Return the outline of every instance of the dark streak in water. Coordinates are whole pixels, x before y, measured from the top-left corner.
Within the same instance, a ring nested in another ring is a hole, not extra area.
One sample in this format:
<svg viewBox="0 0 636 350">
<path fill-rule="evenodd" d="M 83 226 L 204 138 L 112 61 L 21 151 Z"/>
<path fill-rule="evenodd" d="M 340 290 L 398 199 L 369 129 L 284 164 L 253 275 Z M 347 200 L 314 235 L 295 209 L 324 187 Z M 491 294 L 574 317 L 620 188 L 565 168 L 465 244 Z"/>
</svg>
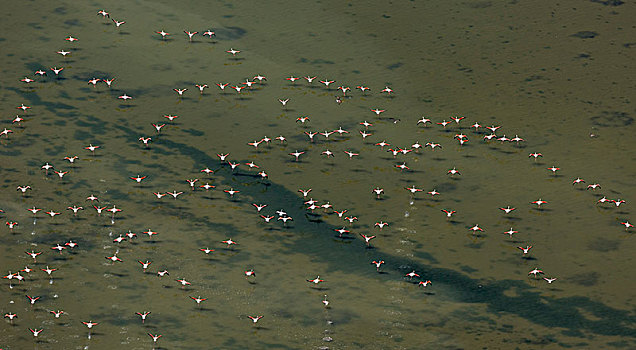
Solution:
<svg viewBox="0 0 636 350">
<path fill-rule="evenodd" d="M 24 96 L 28 99 L 27 105 L 40 106 L 45 106 L 46 110 L 56 114 L 58 109 L 71 110 L 77 109 L 76 107 L 66 104 L 59 102 L 42 101 L 38 94 L 34 93 L 31 93 Z M 22 94 L 20 90 L 16 88 L 7 88 L 12 91 L 18 94 Z"/>
<path fill-rule="evenodd" d="M 605 6 L 610 6 L 614 7 L 619 6 L 624 4 L 624 2 L 620 0 L 591 0 L 591 2 L 601 4 Z"/>
<path fill-rule="evenodd" d="M 590 39 L 595 37 L 599 35 L 598 33 L 591 31 L 580 31 L 570 36 L 578 38 L 583 39 Z"/>
</svg>

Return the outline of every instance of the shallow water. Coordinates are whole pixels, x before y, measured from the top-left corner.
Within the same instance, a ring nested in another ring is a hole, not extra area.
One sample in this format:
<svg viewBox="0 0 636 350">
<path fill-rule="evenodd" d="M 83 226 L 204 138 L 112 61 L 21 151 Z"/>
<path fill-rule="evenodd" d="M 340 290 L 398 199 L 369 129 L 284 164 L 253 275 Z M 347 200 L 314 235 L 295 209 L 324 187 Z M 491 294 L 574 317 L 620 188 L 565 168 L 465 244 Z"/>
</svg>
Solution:
<svg viewBox="0 0 636 350">
<path fill-rule="evenodd" d="M 417 349 L 634 348 L 636 335 L 631 273 L 634 229 L 626 231 L 619 223 L 632 219 L 634 152 L 632 92 L 633 4 L 614 2 L 506 3 L 480 2 L 367 2 L 363 4 L 328 1 L 291 5 L 287 2 L 245 3 L 217 2 L 117 1 L 85 4 L 35 1 L 5 4 L 1 40 L 3 125 L 15 132 L 0 139 L 2 221 L 19 221 L 17 229 L 1 228 L 0 266 L 8 273 L 33 268 L 22 283 L 0 288 L 1 311 L 19 316 L 1 327 L 0 346 L 6 349 L 153 348 L 148 333 L 161 334 L 156 349 L 246 348 Z M 309 197 L 359 218 L 353 225 L 328 212 L 306 210 L 299 189 L 312 189 Z M 520 144 L 482 141 L 485 131 L 474 132 L 469 126 L 477 121 L 484 126 L 502 125 L 497 134 L 525 138 Z M 443 149 L 428 148 L 395 157 L 374 145 L 383 140 L 405 149 L 414 143 L 438 142 Z M 238 84 L 259 74 L 268 78 L 245 93 L 221 92 L 215 82 Z M 265 216 L 284 208 L 294 222 L 265 224 L 251 203 L 266 203 Z M 264 181 L 244 164 L 233 172 L 215 154 L 229 152 L 232 162 L 254 162 L 270 176 Z M 98 216 L 85 199 L 93 193 L 104 207 L 115 205 L 123 212 Z M 216 40 L 199 35 L 190 43 L 182 30 L 209 30 L 217 30 Z M 317 136 L 312 144 L 304 133 L 338 129 L 351 131 L 348 135 Z M 246 143 L 283 134 L 288 142 L 252 147 Z M 527 276 L 535 266 L 558 280 L 551 284 Z M 62 180 L 39 169 L 46 161 L 68 173 Z M 190 191 L 186 178 L 216 185 L 216 189 Z M 432 284 L 423 289 L 404 275 L 414 270 Z M 116 77 L 111 91 L 102 82 L 95 87 L 85 83 L 92 78 Z M 104 7 L 114 19 L 127 21 L 120 28 L 95 13 Z M 352 87 L 341 105 L 334 102 L 340 84 Z M 444 129 L 436 124 L 457 114 L 467 118 Z M 49 248 L 71 240 L 80 244 L 59 254 Z M 139 235 L 133 240 L 114 244 L 113 239 L 129 230 Z M 628 201 L 619 207 L 596 202 L 604 196 Z M 319 76 L 313 83 L 286 81 L 286 76 Z M 364 120 L 373 124 L 365 141 L 358 133 Z M 151 193 L 183 190 L 176 200 Z M 377 235 L 368 249 L 358 233 Z M 461 147 L 453 137 L 464 132 L 470 141 Z M 220 242 L 230 237 L 240 243 L 229 250 Z M 343 226 L 354 234 L 339 238 L 334 230 Z M 154 138 L 148 149 L 137 140 L 141 135 Z M 497 209 L 508 205 L 518 208 L 508 217 Z M 386 262 L 378 274 L 371 262 L 379 258 Z M 40 268 L 57 268 L 51 282 Z M 81 321 L 98 321 L 91 335 Z M 424 191 L 412 196 L 403 188 L 414 185 Z M 128 178 L 139 174 L 149 176 L 139 185 Z M 246 281 L 243 270 L 255 269 L 257 277 Z M 151 311 L 144 325 L 134 312 Z M 540 198 L 549 202 L 540 210 L 530 203 Z M 167 41 L 153 33 L 162 29 L 172 34 Z M 20 127 L 10 123 L 17 113 L 25 119 Z M 94 155 L 83 149 L 90 144 L 102 146 Z M 23 196 L 15 187 L 28 184 L 33 188 Z M 517 246 L 534 246 L 525 259 Z M 115 97 L 125 93 L 135 98 L 125 104 Z M 66 207 L 85 206 L 76 218 Z M 59 79 L 51 75 L 53 66 L 64 67 Z M 328 89 L 316 81 L 324 79 L 337 80 Z M 50 209 L 63 213 L 53 219 L 42 213 Z M 326 281 L 316 286 L 305 281 L 318 276 Z M 242 191 L 232 199 L 223 190 L 232 188 Z M 145 274 L 137 260 L 153 262 Z M 35 340 L 27 328 L 45 329 Z M 297 163 L 288 153 L 306 150 Z M 416 124 L 424 115 L 433 120 L 433 125 Z M 167 123 L 158 135 L 150 123 Z M 468 229 L 477 224 L 485 230 L 477 236 Z M 23 252 L 42 251 L 36 262 Z M 208 298 L 199 308 L 189 297 Z M 201 96 L 193 85 L 211 85 Z M 385 190 L 378 200 L 371 191 L 378 186 Z M 56 320 L 49 311 L 60 309 L 66 313 Z M 188 87 L 182 99 L 171 89 Z M 72 52 L 66 59 L 55 53 L 62 48 Z M 33 108 L 24 113 L 14 108 L 22 103 Z M 183 288 L 174 280 L 183 278 L 193 284 Z M 32 307 L 25 295 L 42 297 Z M 336 153 L 332 159 L 320 155 L 326 148 Z M 534 151 L 544 155 L 535 162 L 527 156 Z M 441 209 L 458 211 L 449 221 Z M 209 177 L 199 171 L 207 166 L 216 171 Z M 36 219 L 25 208 L 42 208 Z M 76 44 L 62 40 L 70 34 L 80 39 Z M 361 94 L 356 85 L 368 85 L 372 91 Z M 383 230 L 373 227 L 379 220 L 390 223 Z M 122 263 L 103 259 L 116 252 Z M 73 167 L 62 158 L 80 156 Z M 224 52 L 232 48 L 242 51 L 235 58 Z M 19 81 L 24 75 L 37 80 L 27 85 Z M 411 170 L 402 172 L 394 166 L 405 162 Z M 159 233 L 151 239 L 141 232 L 150 229 Z M 387 85 L 396 91 L 391 95 L 379 93 Z M 442 194 L 431 199 L 425 192 L 435 189 Z M 156 273 L 165 268 L 171 275 L 160 279 Z M 33 76 L 37 69 L 47 70 L 47 77 Z M 198 249 L 206 247 L 217 250 L 207 256 Z M 310 116 L 306 124 L 295 122 L 298 116 Z M 601 189 L 585 190 L 591 183 L 601 183 Z M 520 232 L 512 237 L 502 233 L 512 228 Z M 265 316 L 254 325 L 247 316 Z M 455 166 L 462 176 L 446 175 Z M 361 154 L 350 160 L 344 150 Z M 554 177 L 547 167 L 561 167 Z M 162 115 L 179 115 L 172 123 Z M 577 176 L 587 183 L 571 185 Z M 285 108 L 276 100 L 290 98 Z M 386 109 L 379 117 L 369 110 Z M 321 303 L 327 294 L 329 309 Z"/>
</svg>

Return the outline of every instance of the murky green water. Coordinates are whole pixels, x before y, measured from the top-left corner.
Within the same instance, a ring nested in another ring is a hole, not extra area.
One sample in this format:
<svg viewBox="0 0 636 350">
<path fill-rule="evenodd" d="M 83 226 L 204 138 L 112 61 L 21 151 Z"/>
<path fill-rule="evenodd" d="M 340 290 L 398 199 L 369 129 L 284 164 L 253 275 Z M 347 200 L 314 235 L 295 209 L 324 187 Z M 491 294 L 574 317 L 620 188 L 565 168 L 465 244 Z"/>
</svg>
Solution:
<svg viewBox="0 0 636 350">
<path fill-rule="evenodd" d="M 0 312 L 18 314 L 11 323 L 6 317 L 0 333 L 0 347 L 6 349 L 153 348 L 152 334 L 161 334 L 155 349 L 439 349 L 634 348 L 636 336 L 632 277 L 634 233 L 619 224 L 633 219 L 635 134 L 632 102 L 634 4 L 615 2 L 504 3 L 488 2 L 285 2 L 117 1 L 94 3 L 28 1 L 4 5 L 2 35 L 2 126 L 14 131 L 0 138 L 1 220 L 20 224 L 1 228 L 0 266 L 7 275 L 31 267 L 24 282 L 3 280 Z M 298 190 L 312 188 L 309 197 L 359 218 L 352 225 L 329 210 L 308 211 Z M 442 149 L 425 148 L 395 157 L 374 144 L 383 140 L 403 149 L 415 143 L 441 143 Z M 489 132 L 469 128 L 474 123 L 502 126 L 496 134 L 526 139 L 519 144 L 482 140 Z M 268 79 L 243 92 L 221 91 L 215 83 L 238 85 L 260 73 Z M 121 207 L 121 213 L 98 215 L 86 197 L 97 195 L 100 207 Z M 259 218 L 282 209 L 294 220 L 285 225 Z M 254 148 L 246 143 L 281 135 L 288 140 Z M 527 275 L 535 267 L 558 279 L 552 284 Z M 47 161 L 66 174 L 62 180 L 39 169 Z M 351 134 L 316 135 L 312 144 L 304 133 L 330 131 L 341 127 Z M 217 188 L 190 190 L 186 180 L 196 178 Z M 116 78 L 112 87 L 86 84 L 90 78 Z M 219 152 L 242 164 L 234 172 L 216 156 Z M 50 248 L 71 240 L 80 246 L 58 253 Z M 337 86 L 351 86 L 342 104 L 336 104 Z M 156 198 L 152 192 L 184 191 L 178 198 Z M 127 22 L 120 27 L 96 13 L 103 8 L 116 20 Z M 437 123 L 457 115 L 467 117 L 442 129 Z M 617 208 L 613 203 L 596 204 L 603 197 L 628 201 Z M 365 140 L 359 135 L 364 120 L 373 123 Z M 118 243 L 112 241 L 130 230 L 138 237 Z M 318 76 L 314 82 L 285 80 L 289 77 Z M 464 133 L 470 141 L 462 147 L 453 136 Z M 215 40 L 200 36 L 207 28 L 217 31 Z M 370 262 L 380 259 L 386 261 L 379 274 Z M 353 232 L 340 239 L 334 230 L 343 227 Z M 239 243 L 229 250 L 220 242 L 230 238 Z M 367 248 L 360 234 L 376 235 Z M 531 203 L 541 198 L 549 203 L 539 210 Z M 412 186 L 425 190 L 412 196 L 404 188 Z M 518 208 L 507 217 L 499 208 L 509 206 Z M 91 144 L 101 146 L 94 155 L 83 148 Z M 476 224 L 485 230 L 476 236 L 468 229 Z M 534 246 L 525 258 L 517 246 Z M 298 163 L 288 153 L 305 150 Z M 148 177 L 138 184 L 128 178 L 139 174 Z M 371 191 L 378 186 L 385 190 L 379 200 Z M 51 281 L 41 268 L 56 268 Z M 184 30 L 201 32 L 189 42 Z M 209 84 L 202 96 L 193 84 Z M 82 322 L 98 322 L 90 334 Z M 241 191 L 232 198 L 222 191 L 232 188 Z M 66 207 L 84 206 L 76 217 Z M 36 339 L 27 328 L 45 329 Z M 544 155 L 535 162 L 527 155 L 535 151 Z M 414 270 L 422 277 L 411 280 L 404 275 Z M 65 67 L 57 79 L 49 68 Z M 124 93 L 134 97 L 126 103 L 116 98 Z M 143 325 L 137 312 L 151 312 Z M 423 117 L 431 118 L 433 125 L 416 124 Z M 36 263 L 26 253 L 41 250 Z M 417 285 L 420 279 L 433 281 L 425 289 Z M 306 282 L 318 276 L 326 281 L 317 285 Z M 158 135 L 151 124 L 167 124 Z M 336 154 L 332 159 L 320 154 L 327 148 Z M 396 91 L 390 95 L 379 92 L 387 85 Z M 152 136 L 150 148 L 137 140 Z M 199 307 L 190 297 L 208 298 Z M 224 51 L 232 48 L 241 51 L 235 58 Z M 252 204 L 269 204 L 259 214 Z M 11 122 L 17 114 L 26 120 L 19 125 Z M 199 171 L 207 166 L 216 172 L 209 176 Z M 261 168 L 251 171 L 245 163 L 252 161 Z M 383 221 L 390 224 L 380 231 L 374 223 Z M 166 41 L 153 32 L 171 32 Z M 32 306 L 25 295 L 41 297 Z M 599 190 L 585 190 L 592 183 L 602 184 Z M 138 262 L 152 261 L 145 273 Z M 42 208 L 35 218 L 26 208 Z M 457 211 L 449 220 L 441 209 Z M 62 213 L 52 218 L 42 212 L 50 210 Z M 435 189 L 442 194 L 433 198 L 425 192 Z M 62 48 L 72 53 L 65 57 L 55 53 Z M 327 88 L 317 80 L 336 80 Z M 32 107 L 26 112 L 14 109 L 22 104 Z M 296 122 L 298 116 L 310 116 L 307 123 Z M 248 316 L 264 315 L 255 325 Z M 63 158 L 78 155 L 73 166 Z M 520 232 L 511 237 L 505 234 L 511 227 Z M 39 68 L 48 72 L 43 78 L 34 74 Z M 174 90 L 189 88 L 180 99 Z M 17 186 L 32 187 L 23 196 Z M 547 167 L 561 167 L 554 177 Z M 448 176 L 454 166 L 462 176 Z M 73 43 L 63 40 L 70 35 L 80 40 Z M 587 183 L 571 185 L 578 176 Z M 192 282 L 182 288 L 177 278 Z M 141 232 L 158 231 L 151 239 Z M 171 123 L 163 115 L 179 115 Z M 216 249 L 207 256 L 199 248 Z M 255 279 L 243 274 L 254 268 Z M 363 94 L 356 85 L 372 88 Z M 359 153 L 350 160 L 344 151 Z M 106 260 L 115 253 L 121 262 Z M 290 98 L 285 108 L 277 100 Z M 410 171 L 395 168 L 405 162 Z M 27 75 L 34 83 L 19 82 Z M 156 276 L 166 268 L 170 276 Z M 267 171 L 267 181 L 256 173 Z M 66 312 L 55 319 L 54 310 Z"/>
</svg>

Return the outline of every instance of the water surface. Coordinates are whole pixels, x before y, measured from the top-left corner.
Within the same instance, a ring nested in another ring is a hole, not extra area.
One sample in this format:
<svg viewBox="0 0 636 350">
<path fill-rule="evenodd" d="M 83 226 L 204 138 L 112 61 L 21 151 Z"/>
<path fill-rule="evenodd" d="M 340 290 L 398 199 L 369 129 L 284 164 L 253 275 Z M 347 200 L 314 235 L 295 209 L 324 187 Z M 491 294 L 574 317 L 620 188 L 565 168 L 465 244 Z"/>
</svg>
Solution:
<svg viewBox="0 0 636 350">
<path fill-rule="evenodd" d="M 7 5 L 4 12 L 2 88 L 3 126 L 15 131 L 0 142 L 2 220 L 20 222 L 15 231 L 3 226 L 0 265 L 8 273 L 32 267 L 24 282 L 1 288 L 2 313 L 16 313 L 19 318 L 2 326 L 0 346 L 7 349 L 152 348 L 150 334 L 162 334 L 157 349 L 242 348 L 423 349 L 633 348 L 636 337 L 631 272 L 634 233 L 619 224 L 632 218 L 634 154 L 632 91 L 633 4 L 617 2 L 372 2 L 277 2 L 121 1 L 89 3 L 29 1 Z M 415 143 L 440 142 L 442 149 L 423 149 L 394 157 L 374 144 L 383 140 L 403 149 Z M 485 126 L 502 126 L 496 134 L 526 139 L 519 144 L 482 140 L 487 131 L 469 128 L 475 121 Z M 284 209 L 294 222 L 265 224 L 251 203 L 267 204 L 263 216 Z M 239 84 L 259 74 L 268 78 L 242 94 L 218 89 L 215 83 Z M 329 211 L 305 209 L 308 197 L 358 218 L 352 225 Z M 86 198 L 93 193 L 103 206 L 122 208 L 122 213 L 98 215 Z M 351 134 L 315 137 L 313 144 L 303 132 L 323 132 L 341 127 Z M 284 135 L 288 142 L 253 147 L 247 142 Z M 535 267 L 558 279 L 553 284 L 527 276 Z M 39 169 L 46 161 L 68 174 L 62 180 Z M 216 30 L 216 39 L 196 35 L 190 43 L 183 31 L 201 31 Z M 114 78 L 113 88 L 88 85 L 89 78 Z M 212 190 L 190 190 L 186 178 L 217 186 Z M 217 157 L 218 152 L 242 164 L 235 172 Z M 58 253 L 49 248 L 73 240 L 80 246 Z M 342 104 L 336 104 L 337 86 L 351 86 Z M 184 191 L 175 201 L 169 196 L 157 200 L 153 192 Z M 96 12 L 102 8 L 124 24 L 119 28 Z M 244 164 L 252 161 L 270 176 L 266 181 Z M 112 240 L 130 230 L 138 237 L 118 244 Z M 596 203 L 603 197 L 628 201 L 620 206 Z M 364 120 L 373 124 L 365 140 L 359 135 Z M 289 77 L 318 76 L 315 82 L 285 80 Z M 436 125 L 455 116 L 466 117 L 458 124 Z M 379 258 L 386 261 L 379 274 L 370 262 Z M 453 136 L 464 133 L 470 141 L 461 147 Z M 340 239 L 334 230 L 343 227 L 354 233 Z M 99 322 L 90 335 L 81 321 Z M 508 217 L 498 208 L 509 205 L 518 208 Z M 75 218 L 67 207 L 75 205 L 85 207 Z M 378 236 L 366 247 L 360 233 Z M 228 250 L 221 241 L 230 238 L 240 243 Z M 412 185 L 425 190 L 412 196 L 404 189 Z M 549 202 L 540 210 L 530 203 L 540 198 Z M 129 179 L 139 174 L 149 176 L 140 185 Z M 53 282 L 39 269 L 54 267 Z M 526 259 L 517 247 L 534 246 Z M 90 144 L 102 147 L 93 155 L 83 148 Z M 243 271 L 254 269 L 257 277 L 247 281 Z M 315 286 L 305 281 L 318 276 L 326 281 Z M 144 325 L 135 313 L 151 311 Z M 153 262 L 145 274 L 137 260 Z M 45 329 L 35 340 L 27 328 Z M 193 84 L 210 84 L 202 96 Z M 11 123 L 17 113 L 26 120 L 20 126 Z M 35 220 L 26 208 L 43 208 Z M 468 229 L 476 224 L 485 229 L 477 236 Z M 23 252 L 42 251 L 36 262 Z M 298 163 L 288 153 L 305 150 Z M 231 188 L 242 191 L 232 198 L 222 191 Z M 48 311 L 60 309 L 66 312 L 58 320 Z M 208 298 L 199 308 L 189 297 Z M 166 41 L 154 32 L 163 29 L 171 34 Z M 371 191 L 378 186 L 385 191 L 379 200 Z M 182 289 L 175 279 L 185 279 L 193 284 Z M 65 67 L 57 79 L 49 67 Z M 116 98 L 125 93 L 135 98 L 126 103 Z M 32 307 L 25 295 L 42 297 Z M 432 125 L 416 124 L 423 116 L 432 119 Z M 172 88 L 189 88 L 180 99 Z M 137 139 L 152 136 L 149 149 Z M 158 135 L 151 124 L 167 123 Z M 232 48 L 242 51 L 234 58 L 224 51 Z M 151 229 L 159 233 L 151 239 L 141 232 Z M 15 187 L 32 186 L 24 197 Z M 411 170 L 402 172 L 394 166 L 404 162 Z M 332 159 L 320 154 L 327 148 L 336 154 Z M 449 221 L 441 209 L 457 211 Z M 374 224 L 381 220 L 390 224 L 380 231 Z M 116 252 L 122 263 L 104 259 Z M 63 213 L 53 218 L 41 212 L 50 210 Z M 26 76 L 37 80 L 27 85 L 18 80 Z M 336 80 L 328 89 L 317 80 Z M 535 151 L 544 155 L 536 161 L 527 156 Z M 417 285 L 418 280 L 432 280 L 425 289 Z M 33 74 L 38 68 L 48 71 L 44 78 Z M 216 172 L 209 176 L 199 171 L 207 166 Z M 14 108 L 22 104 L 32 107 L 26 113 Z M 73 166 L 62 158 L 80 156 Z M 297 190 L 312 188 L 305 200 Z M 435 189 L 442 194 L 432 199 L 426 192 Z M 80 39 L 74 44 L 64 40 L 69 34 Z M 65 58 L 56 53 L 60 48 L 72 52 Z M 404 277 L 414 269 L 422 279 Z M 247 316 L 265 316 L 255 325 Z M 602 184 L 599 190 L 585 190 L 592 183 Z M 512 237 L 503 233 L 511 228 L 520 232 Z M 296 122 L 298 116 L 310 116 L 307 123 Z M 446 174 L 455 166 L 462 176 Z M 350 160 L 344 150 L 360 154 Z M 217 249 L 207 256 L 199 248 Z M 571 185 L 578 176 L 587 183 Z M 388 85 L 394 94 L 379 93 Z M 561 167 L 555 176 L 546 168 Z M 163 115 L 179 115 L 171 123 Z M 285 108 L 277 99 L 291 99 Z M 171 276 L 156 276 L 165 268 Z M 357 85 L 372 89 L 362 94 Z"/>
</svg>

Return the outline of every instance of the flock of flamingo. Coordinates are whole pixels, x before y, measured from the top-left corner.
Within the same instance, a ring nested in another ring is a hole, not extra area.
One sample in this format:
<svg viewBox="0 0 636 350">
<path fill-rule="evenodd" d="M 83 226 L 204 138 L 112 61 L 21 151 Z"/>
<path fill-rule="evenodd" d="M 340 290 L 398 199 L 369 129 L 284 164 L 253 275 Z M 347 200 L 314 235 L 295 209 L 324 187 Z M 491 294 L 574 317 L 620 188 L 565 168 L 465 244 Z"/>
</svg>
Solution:
<svg viewBox="0 0 636 350">
<path fill-rule="evenodd" d="M 375 138 L 374 121 L 361 120 L 355 132 L 340 127 L 323 131 L 311 130 L 311 117 L 299 115 L 295 121 L 310 145 L 330 145 L 330 140 L 346 141 L 359 135 L 363 143 L 375 146 L 377 151 L 390 154 L 395 172 L 408 174 L 412 169 L 403 158 L 407 155 L 421 156 L 423 152 L 443 152 L 451 146 L 431 141 L 422 143 L 418 141 L 406 146 L 400 146 Z M 448 120 L 434 121 L 429 117 L 422 117 L 415 123 L 418 128 L 446 132 L 456 132 L 453 138 L 459 147 L 463 147 L 475 137 L 471 143 L 499 143 L 518 147 L 526 141 L 517 135 L 510 137 L 499 133 L 500 125 L 485 126 L 476 121 L 468 128 L 463 116 L 452 116 Z M 378 233 L 354 232 L 358 217 L 344 208 L 336 208 L 328 201 L 313 200 L 311 187 L 298 190 L 308 214 L 312 215 L 316 211 L 333 218 L 338 239 L 359 237 L 367 249 L 373 248 L 372 244 L 391 223 L 379 220 L 371 224 Z M 46 260 L 47 254 L 38 250 L 25 251 L 36 267 L 12 267 L 4 277 L 12 290 L 18 284 L 26 283 L 42 270 L 51 283 L 58 269 Z M 210 178 L 221 168 L 228 167 L 233 172 L 241 171 L 256 172 L 259 181 L 270 181 L 268 174 L 264 168 L 252 161 L 247 162 L 230 159 L 230 153 L 218 152 L 218 164 L 202 165 L 201 173 Z M 66 208 L 71 218 L 80 215 L 86 209 L 94 210 L 96 216 L 109 215 L 112 224 L 122 209 L 114 205 L 102 205 L 98 197 L 88 193 L 83 204 L 70 205 Z M 16 137 L 25 137 L 26 123 L 36 123 L 29 120 L 30 106 L 21 103 L 16 107 L 21 113 L 13 119 L 11 126 L 3 128 L 0 138 L 5 146 Z M 327 91 L 340 93 L 334 96 L 337 104 L 343 103 L 354 93 L 350 87 L 343 84 L 334 89 L 336 81 L 308 75 L 304 77 L 290 76 L 283 78 L 291 84 L 304 80 L 306 84 L 322 83 Z M 278 222 L 285 228 L 295 220 L 283 209 L 270 212 L 268 203 L 250 203 L 255 209 L 255 218 L 268 225 Z M 239 95 L 248 93 L 268 80 L 265 76 L 258 74 L 238 84 L 223 82 L 215 83 L 221 93 L 226 93 L 227 87 Z M 59 77 L 65 73 L 65 67 L 40 68 L 19 80 L 28 86 L 46 83 L 47 76 Z M 174 123 L 178 115 L 164 115 L 166 122 L 152 123 L 153 133 L 138 137 L 141 147 L 150 150 L 153 141 L 162 134 L 167 123 Z M 291 141 L 282 134 L 274 138 L 264 137 L 245 143 L 257 153 L 274 142 L 286 148 Z M 48 159 L 40 168 L 46 177 L 51 175 L 64 182 L 70 172 L 55 165 L 57 160 Z M 327 147 L 318 154 L 328 160 L 339 156 L 354 161 L 361 155 L 354 147 L 335 152 Z M 404 188 L 406 196 L 428 195 L 433 202 L 445 195 L 434 188 L 428 189 L 412 185 Z M 110 256 L 106 256 L 107 264 L 139 263 L 144 273 L 151 268 L 153 261 L 119 258 L 117 249 Z M 217 186 L 208 181 L 201 180 L 194 175 L 183 179 L 191 191 L 213 191 Z M 4 211 L 0 207 L 0 213 L 5 216 L 7 233 L 18 235 L 23 224 L 13 218 L 21 214 L 11 210 Z M 405 281 L 427 289 L 433 282 L 414 270 L 402 276 Z M 77 242 L 70 240 L 66 242 L 51 242 L 51 254 L 63 254 L 67 251 L 81 248 Z M 65 216 L 59 208 L 47 210 L 33 206 L 25 209 L 31 213 L 34 221 L 42 213 L 51 218 Z M 310 151 L 304 144 L 290 149 L 288 161 L 301 163 Z M 552 285 L 558 278 L 536 266 L 527 275 Z M 26 178 L 24 183 L 16 184 L 18 193 L 26 198 L 37 199 L 38 189 L 31 186 Z M 93 87 L 103 84 L 109 89 L 115 89 L 115 77 L 95 77 L 86 82 Z M 168 196 L 176 200 L 185 191 L 171 190 L 148 193 L 158 200 Z M 573 187 L 583 186 L 591 192 L 599 191 L 601 184 L 589 183 L 577 176 L 572 183 Z M 619 207 L 627 202 L 621 198 L 610 199 L 604 196 L 594 199 L 598 204 Z M 113 243 L 118 244 L 137 238 L 137 233 L 128 231 L 113 238 Z M 107 146 L 90 143 L 84 147 L 88 157 L 100 152 Z M 112 21 L 116 28 L 121 28 L 126 22 L 112 19 L 108 12 L 101 10 L 97 13 L 106 21 Z M 486 229 L 477 223 L 465 229 L 475 236 L 485 235 Z M 550 199 L 538 198 L 524 205 L 535 205 L 537 211 L 550 204 Z M 32 307 L 40 300 L 36 291 L 29 291 L 24 301 Z M 385 110 L 370 105 L 368 119 L 381 118 Z M 382 200 L 385 195 L 384 187 L 369 188 L 374 200 Z M 528 243 L 517 247 L 523 259 L 530 256 L 533 244 Z M 312 288 L 326 282 L 319 274 L 305 279 Z M 226 188 L 222 190 L 232 201 L 240 197 L 240 189 Z M 140 184 L 149 179 L 145 174 L 130 174 L 129 178 L 133 183 Z M 506 218 L 513 215 L 517 207 L 506 205 L 498 208 Z M 448 221 L 452 221 L 457 212 L 449 207 L 439 209 Z M 29 325 L 28 329 L 36 339 L 46 330 L 37 325 Z M 200 307 L 208 298 L 190 292 L 188 296 Z M 11 310 L 5 310 L 4 317 L 11 323 L 17 322 L 19 315 Z M 173 89 L 179 99 L 190 93 L 189 88 L 181 86 Z M 80 321 L 89 332 L 100 323 L 89 319 Z M 462 177 L 461 168 L 453 166 L 444 176 Z M 183 289 L 193 284 L 183 277 L 175 278 L 175 283 Z M 380 257 L 368 263 L 379 272 L 385 263 Z M 64 41 L 70 45 L 80 45 L 81 39 L 68 34 Z M 135 313 L 144 325 L 151 311 L 141 310 Z M 238 242 L 228 238 L 218 243 L 231 250 Z M 373 89 L 359 84 L 356 88 L 362 95 L 373 94 Z M 200 83 L 194 86 L 200 95 L 207 94 L 208 84 Z M 248 281 L 256 278 L 256 270 L 250 269 L 242 272 Z M 512 226 L 499 234 L 515 237 L 519 232 Z M 200 33 L 184 30 L 186 40 L 194 41 Z M 153 345 L 158 342 L 163 334 L 147 332 Z M 136 98 L 123 92 L 116 97 L 125 103 Z M 163 30 L 154 31 L 164 41 L 174 35 Z M 70 155 L 62 159 L 72 166 L 81 156 Z M 555 165 L 545 169 L 548 174 L 556 175 L 562 169 Z M 632 230 L 634 225 L 625 219 L 618 221 L 627 231 Z M 171 275 L 166 268 L 155 271 L 158 277 L 166 278 Z M 386 85 L 379 93 L 392 97 L 395 91 Z M 65 314 L 62 309 L 49 310 L 53 318 L 59 318 Z M 255 325 L 265 316 L 256 314 L 247 316 Z M 64 57 L 76 55 L 72 49 L 56 51 Z M 158 233 L 149 228 L 142 233 L 152 240 Z M 536 162 L 544 154 L 534 151 L 527 156 Z M 233 59 L 242 52 L 231 47 L 226 51 Z M 211 40 L 216 34 L 212 29 L 200 32 Z M 279 102 L 285 110 L 290 103 L 290 98 L 280 98 Z M 206 247 L 198 249 L 204 254 L 213 254 L 215 249 Z M 322 302 L 325 308 L 331 306 L 326 294 Z M 401 122 L 396 119 L 388 119 L 393 123 Z"/>
</svg>

